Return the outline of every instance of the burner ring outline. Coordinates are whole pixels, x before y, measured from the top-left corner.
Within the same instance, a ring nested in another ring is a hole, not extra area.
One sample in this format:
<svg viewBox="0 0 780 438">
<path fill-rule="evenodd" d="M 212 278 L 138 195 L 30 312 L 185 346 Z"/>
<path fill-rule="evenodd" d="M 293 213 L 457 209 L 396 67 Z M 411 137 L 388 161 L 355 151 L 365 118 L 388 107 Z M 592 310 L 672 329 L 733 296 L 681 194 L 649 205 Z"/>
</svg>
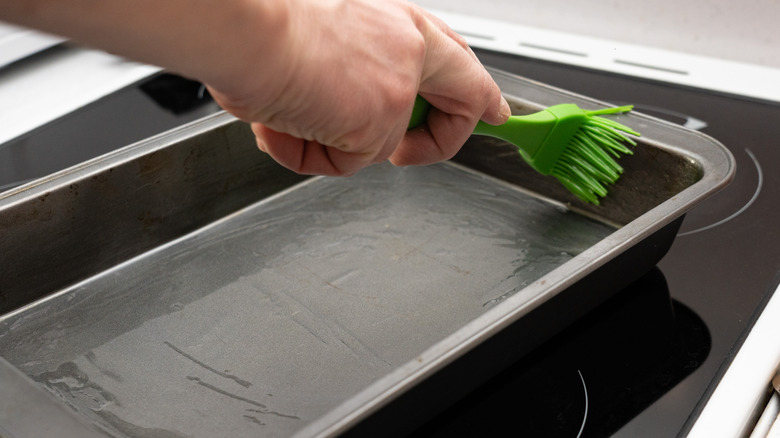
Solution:
<svg viewBox="0 0 780 438">
<path fill-rule="evenodd" d="M 744 149 L 753 162 L 757 172 L 758 182 L 754 193 L 748 202 L 735 212 L 729 216 L 721 220 L 706 226 L 696 229 L 676 234 L 678 236 L 684 236 L 693 234 L 711 229 L 730 221 L 744 212 L 753 204 L 758 197 L 763 187 L 763 173 L 761 165 L 753 153 L 747 148 Z"/>
<path fill-rule="evenodd" d="M 580 429 L 577 435 L 577 438 L 580 438 L 583 432 L 586 422 L 588 414 L 589 402 L 587 387 L 583 376 L 580 370 L 576 370 L 579 376 L 582 383 L 584 394 L 584 414 L 581 425 Z"/>
</svg>

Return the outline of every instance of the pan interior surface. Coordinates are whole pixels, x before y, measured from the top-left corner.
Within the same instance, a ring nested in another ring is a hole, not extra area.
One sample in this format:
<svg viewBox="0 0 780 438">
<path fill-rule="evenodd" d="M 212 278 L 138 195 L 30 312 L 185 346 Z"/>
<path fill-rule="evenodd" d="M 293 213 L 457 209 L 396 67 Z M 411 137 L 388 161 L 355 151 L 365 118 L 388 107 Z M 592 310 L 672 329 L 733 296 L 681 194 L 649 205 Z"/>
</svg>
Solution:
<svg viewBox="0 0 780 438">
<path fill-rule="evenodd" d="M 400 169 L 386 164 L 370 167 L 350 179 L 315 177 L 0 318 L 0 355 L 111 436 L 290 436 L 477 317 L 613 233 L 616 229 L 531 195 L 511 185 L 452 163 Z"/>
</svg>

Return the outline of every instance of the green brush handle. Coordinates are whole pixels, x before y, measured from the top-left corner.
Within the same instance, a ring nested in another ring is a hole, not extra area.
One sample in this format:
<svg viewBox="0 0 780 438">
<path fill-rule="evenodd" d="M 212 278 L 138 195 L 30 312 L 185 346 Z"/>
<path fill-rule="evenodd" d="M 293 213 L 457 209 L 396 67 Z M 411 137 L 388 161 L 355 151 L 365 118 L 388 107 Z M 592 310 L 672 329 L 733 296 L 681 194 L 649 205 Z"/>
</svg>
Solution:
<svg viewBox="0 0 780 438">
<path fill-rule="evenodd" d="M 553 113 L 546 111 L 541 111 L 533 114 L 520 116 L 511 116 L 503 125 L 491 125 L 482 121 L 478 122 L 473 132 L 474 134 L 492 136 L 511 143 L 518 146 L 520 153 L 528 160 L 532 160 L 539 147 L 555 125 L 556 117 Z M 424 124 L 432 105 L 423 98 L 417 95 L 408 127 L 409 130 Z M 551 165 L 542 167 L 550 167 Z"/>
<path fill-rule="evenodd" d="M 426 122 L 427 116 L 431 106 L 425 99 L 418 95 L 415 100 L 413 108 L 412 113 L 408 126 L 408 130 L 416 128 Z"/>
</svg>

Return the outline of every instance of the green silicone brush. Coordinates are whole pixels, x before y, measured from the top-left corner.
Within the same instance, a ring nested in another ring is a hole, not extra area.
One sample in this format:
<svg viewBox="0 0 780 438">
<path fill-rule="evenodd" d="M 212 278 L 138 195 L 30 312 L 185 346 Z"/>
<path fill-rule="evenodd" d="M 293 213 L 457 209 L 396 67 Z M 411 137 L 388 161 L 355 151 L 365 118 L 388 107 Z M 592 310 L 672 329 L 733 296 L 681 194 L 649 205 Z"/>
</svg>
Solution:
<svg viewBox="0 0 780 438">
<path fill-rule="evenodd" d="M 559 104 L 529 115 L 511 116 L 504 125 L 495 126 L 479 121 L 474 130 L 474 134 L 496 137 L 516 146 L 521 156 L 539 173 L 554 176 L 570 191 L 583 201 L 599 205 L 599 198 L 607 195 L 606 185 L 616 182 L 624 169 L 614 160 L 622 154 L 633 154 L 624 143 L 632 145 L 637 144 L 623 133 L 641 135 L 628 127 L 599 115 L 629 112 L 633 106 L 625 106 L 589 111 L 581 109 L 574 104 Z M 417 127 L 425 122 L 430 104 L 418 95 L 409 128 Z"/>
</svg>

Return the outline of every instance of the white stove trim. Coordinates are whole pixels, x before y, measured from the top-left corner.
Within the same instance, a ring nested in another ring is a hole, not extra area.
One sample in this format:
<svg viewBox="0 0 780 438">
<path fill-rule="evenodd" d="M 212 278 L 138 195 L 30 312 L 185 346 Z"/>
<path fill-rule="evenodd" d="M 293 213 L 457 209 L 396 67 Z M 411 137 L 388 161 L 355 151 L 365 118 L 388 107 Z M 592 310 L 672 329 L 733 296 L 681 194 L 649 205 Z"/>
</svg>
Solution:
<svg viewBox="0 0 780 438">
<path fill-rule="evenodd" d="M 73 46 L 64 45 L 53 50 L 28 57 L 0 70 L 0 145 L 144 78 L 160 70 L 156 67 L 129 61 L 104 52 Z"/>
<path fill-rule="evenodd" d="M 780 286 L 767 304 L 751 331 L 699 416 L 687 438 L 708 438 L 716 436 L 736 437 L 749 435 L 757 414 L 764 410 L 765 397 L 780 363 L 780 297 Z"/>
<path fill-rule="evenodd" d="M 444 20 L 447 24 L 464 37 L 470 46 L 478 48 L 519 55 L 588 68 L 694 87 L 761 99 L 780 102 L 780 69 L 775 68 L 660 49 L 579 35 L 547 30 L 490 19 L 432 9 L 432 13 Z"/>
<path fill-rule="evenodd" d="M 0 22 L 0 67 L 4 66 L 61 43 L 65 40 L 60 37 L 17 26 Z"/>
</svg>

